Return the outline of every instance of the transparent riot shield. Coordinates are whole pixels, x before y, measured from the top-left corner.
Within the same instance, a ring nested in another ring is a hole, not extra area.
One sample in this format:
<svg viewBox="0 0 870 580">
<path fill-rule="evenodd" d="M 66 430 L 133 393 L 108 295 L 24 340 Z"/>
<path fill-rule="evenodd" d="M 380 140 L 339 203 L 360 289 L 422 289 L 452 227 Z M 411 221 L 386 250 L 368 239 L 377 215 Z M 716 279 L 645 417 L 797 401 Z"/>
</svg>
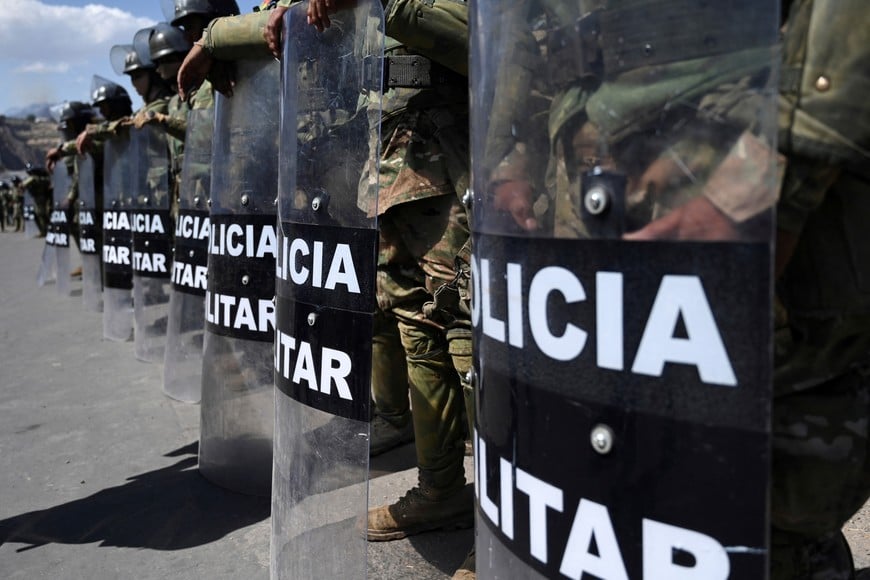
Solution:
<svg viewBox="0 0 870 580">
<path fill-rule="evenodd" d="M 72 182 L 69 167 L 65 162 L 61 161 L 55 164 L 52 176 L 53 199 L 48 231 L 46 237 L 46 247 L 54 247 L 47 254 L 54 254 L 56 264 L 54 268 L 46 263 L 47 257 L 44 253 L 43 268 L 52 268 L 47 271 L 56 273 L 56 289 L 59 295 L 67 296 L 71 293 L 70 272 L 70 239 L 71 235 L 70 226 L 71 209 L 69 205 L 68 196 Z"/>
<path fill-rule="evenodd" d="M 332 26 L 323 34 L 306 24 L 306 4 L 297 4 L 285 14 L 285 44 L 279 192 L 280 228 L 276 284 L 277 293 L 275 354 L 276 422 L 272 512 L 271 577 L 277 579 L 323 577 L 365 579 L 368 542 L 359 527 L 367 512 L 369 451 L 370 387 L 377 245 L 377 176 L 381 105 L 381 72 L 384 37 L 382 4 L 368 1 L 331 17 Z"/>
<path fill-rule="evenodd" d="M 183 167 L 181 175 L 179 210 L 176 221 L 166 349 L 164 360 L 164 393 L 172 398 L 187 402 L 196 402 L 200 400 L 203 360 L 203 343 L 205 328 L 205 303 L 209 226 L 208 198 L 210 191 L 212 143 L 214 132 L 214 109 L 194 109 L 188 114 Z"/>
<path fill-rule="evenodd" d="M 276 251 L 278 134 L 280 75 L 279 63 L 273 59 L 238 61 L 233 98 L 218 96 L 216 100 L 211 189 L 207 287 L 205 298 L 206 333 L 204 342 L 199 469 L 204 476 L 222 486 L 245 493 L 269 496 L 271 487 L 274 398 L 272 363 L 274 332 L 274 281 Z"/>
<path fill-rule="evenodd" d="M 592 12 L 580 11 L 581 2 L 480 0 L 472 19 L 473 328 L 476 411 L 477 577 L 482 578 L 561 578 L 764 579 L 768 572 L 772 315 L 771 247 L 776 179 L 775 111 L 778 2 L 600 2 Z"/>
<path fill-rule="evenodd" d="M 117 341 L 127 341 L 133 338 L 132 266 L 132 236 L 130 221 L 132 170 L 129 132 L 123 131 L 106 141 L 104 147 L 104 166 L 103 179 L 104 185 L 102 226 L 103 300 L 103 336 L 107 339 Z"/>
<path fill-rule="evenodd" d="M 24 232 L 25 238 L 30 239 L 37 237 L 39 234 L 39 229 L 36 222 L 35 201 L 29 191 L 25 191 L 22 209 L 22 215 L 24 222 Z"/>
<path fill-rule="evenodd" d="M 131 210 L 133 293 L 134 317 L 134 351 L 137 359 L 147 362 L 163 362 L 168 318 L 171 262 L 171 249 L 173 228 L 170 213 L 169 160 L 165 131 L 147 125 L 141 129 L 130 129 L 133 205 Z"/>
<path fill-rule="evenodd" d="M 102 312 L 102 180 L 102 175 L 97 175 L 94 159 L 89 155 L 77 158 L 79 197 L 78 203 L 79 245 L 82 262 L 82 296 L 84 310 L 92 312 Z"/>
</svg>

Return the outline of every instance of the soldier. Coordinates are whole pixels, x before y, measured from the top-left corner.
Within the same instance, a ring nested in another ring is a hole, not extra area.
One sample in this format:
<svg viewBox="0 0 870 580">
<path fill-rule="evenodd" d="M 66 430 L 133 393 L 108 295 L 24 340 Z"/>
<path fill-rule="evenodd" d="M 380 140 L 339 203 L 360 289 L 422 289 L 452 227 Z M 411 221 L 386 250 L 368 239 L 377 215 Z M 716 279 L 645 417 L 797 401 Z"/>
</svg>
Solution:
<svg viewBox="0 0 870 580">
<path fill-rule="evenodd" d="M 30 193 L 34 201 L 34 216 L 39 232 L 38 237 L 45 237 L 48 230 L 48 223 L 52 199 L 51 181 L 46 170 L 41 167 L 36 167 L 28 164 L 27 170 L 28 176 L 23 182 L 16 175 L 12 179 L 13 186 L 17 187 Z"/>
<path fill-rule="evenodd" d="M 74 156 L 76 139 L 95 116 L 94 110 L 88 104 L 75 101 L 64 104 L 61 110 L 59 128 L 65 140 L 57 147 L 50 149 L 46 154 L 46 164 L 51 172 L 55 163 L 62 159 L 67 166 L 67 170 L 70 176 L 70 189 L 62 204 L 62 209 L 67 210 L 70 233 L 78 246 L 79 242 L 78 214 L 74 211 L 78 197 L 78 190 L 77 167 Z M 71 273 L 75 276 L 81 274 L 81 270 L 77 269 Z"/>
<path fill-rule="evenodd" d="M 5 232 L 6 218 L 7 206 L 8 208 L 7 198 L 10 197 L 11 187 L 6 181 L 0 181 L 0 232 Z"/>
<path fill-rule="evenodd" d="M 865 225 L 870 217 L 870 108 L 865 97 L 870 81 L 870 48 L 858 39 L 870 24 L 870 14 L 862 1 L 791 0 L 784 15 L 783 69 L 780 87 L 779 148 L 788 158 L 777 207 L 776 295 L 774 401 L 773 417 L 772 580 L 854 577 L 850 550 L 840 528 L 870 497 L 870 447 L 867 424 L 870 408 L 870 262 L 867 253 L 870 243 Z"/>
<path fill-rule="evenodd" d="M 463 412 L 471 360 L 470 312 L 467 289 L 470 242 L 466 212 L 461 200 L 468 186 L 467 63 L 467 6 L 460 2 L 400 2 L 390 8 L 387 19 L 388 49 L 389 70 L 384 73 L 389 91 L 385 93 L 379 203 L 380 261 L 378 272 L 378 307 L 396 320 L 406 358 L 420 482 L 396 503 L 369 510 L 368 539 L 375 541 L 388 541 L 431 530 L 470 527 L 473 523 L 471 490 L 466 486 L 463 467 L 465 426 Z M 429 61 L 430 78 L 417 78 L 408 85 L 394 81 L 409 72 L 402 67 L 421 60 Z M 309 3 L 309 22 L 322 30 L 329 25 L 326 4 Z M 267 36 L 273 51 L 280 42 L 280 8 L 270 19 Z M 423 10 L 425 24 L 411 24 L 402 14 Z"/>
</svg>

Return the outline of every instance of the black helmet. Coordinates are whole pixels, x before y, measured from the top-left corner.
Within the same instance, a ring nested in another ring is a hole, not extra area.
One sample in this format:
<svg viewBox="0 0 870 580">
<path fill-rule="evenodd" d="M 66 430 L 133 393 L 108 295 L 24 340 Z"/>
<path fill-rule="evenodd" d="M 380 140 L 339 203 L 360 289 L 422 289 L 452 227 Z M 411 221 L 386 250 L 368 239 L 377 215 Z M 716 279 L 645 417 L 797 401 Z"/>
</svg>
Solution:
<svg viewBox="0 0 870 580">
<path fill-rule="evenodd" d="M 12 184 L 16 186 L 20 184 L 21 184 L 22 181 L 19 176 L 16 175 L 11 178 Z"/>
<path fill-rule="evenodd" d="M 139 50 L 137 43 L 146 43 L 144 48 L 147 47 L 151 60 L 155 62 L 160 59 L 176 54 L 183 57 L 190 49 L 192 45 L 186 38 L 182 30 L 165 22 L 162 22 L 157 24 L 149 30 L 147 35 L 140 36 L 141 31 L 136 36 L 134 40 L 134 46 Z"/>
<path fill-rule="evenodd" d="M 125 102 L 130 105 L 131 101 L 127 91 L 121 86 L 113 82 L 98 75 L 94 75 L 92 80 L 91 91 L 92 105 L 97 106 L 103 102 L 112 101 Z"/>
<path fill-rule="evenodd" d="M 110 52 L 110 58 L 112 66 L 117 74 L 130 74 L 137 70 L 152 70 L 156 68 L 154 64 L 151 60 L 147 50 L 147 43 L 144 52 L 136 49 L 133 45 L 117 45 L 113 46 Z"/>
<path fill-rule="evenodd" d="M 225 16 L 236 15 L 240 14 L 239 8 L 235 0 L 161 0 L 161 5 L 165 18 L 174 26 L 179 26 L 179 22 L 188 15 L 202 15 L 209 19 Z"/>
<path fill-rule="evenodd" d="M 4 190 L 8 190 L 12 188 L 11 187 L 10 184 L 5 181 L 0 181 L 0 189 Z"/>
<path fill-rule="evenodd" d="M 29 175 L 34 176 L 48 176 L 47 170 L 43 167 L 39 166 L 35 166 L 31 163 L 27 162 L 25 166 L 25 170 Z"/>
<path fill-rule="evenodd" d="M 76 125 L 81 126 L 92 120 L 95 116 L 95 112 L 88 104 L 77 101 L 69 101 L 57 106 L 59 126 L 58 124 L 58 130 L 63 131 Z"/>
</svg>

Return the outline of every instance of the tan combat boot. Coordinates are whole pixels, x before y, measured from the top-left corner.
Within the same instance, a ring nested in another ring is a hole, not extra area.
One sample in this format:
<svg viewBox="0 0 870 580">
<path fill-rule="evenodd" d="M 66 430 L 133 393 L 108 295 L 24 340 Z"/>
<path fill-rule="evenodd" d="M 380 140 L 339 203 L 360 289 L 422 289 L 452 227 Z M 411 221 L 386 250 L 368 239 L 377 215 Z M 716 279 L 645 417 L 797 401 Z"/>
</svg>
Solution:
<svg viewBox="0 0 870 580">
<path fill-rule="evenodd" d="M 399 539 L 412 535 L 435 530 L 452 530 L 470 528 L 474 523 L 474 498 L 473 485 L 465 485 L 457 491 L 445 496 L 439 496 L 437 491 L 418 486 L 414 487 L 394 504 L 376 507 L 368 510 L 367 527 L 367 540 L 372 541 L 387 541 Z"/>
<path fill-rule="evenodd" d="M 472 546 L 464 561 L 456 571 L 450 580 L 476 580 L 475 546 Z"/>
</svg>

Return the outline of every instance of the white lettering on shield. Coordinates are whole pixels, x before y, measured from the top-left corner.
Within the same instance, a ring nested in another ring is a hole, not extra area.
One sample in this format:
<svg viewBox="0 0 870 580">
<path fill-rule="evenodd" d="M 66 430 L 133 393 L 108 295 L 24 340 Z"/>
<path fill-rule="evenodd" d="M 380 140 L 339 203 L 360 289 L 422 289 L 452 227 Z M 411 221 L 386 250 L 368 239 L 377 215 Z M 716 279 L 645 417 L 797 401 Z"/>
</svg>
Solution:
<svg viewBox="0 0 870 580">
<path fill-rule="evenodd" d="M 628 574 L 610 514 L 612 508 L 582 497 L 576 505 L 565 505 L 563 490 L 500 457 L 498 463 L 499 499 L 495 501 L 487 495 L 489 472 L 483 466 L 487 465 L 487 443 L 475 430 L 475 491 L 483 515 L 511 541 L 516 537 L 515 523 L 524 521 L 530 527 L 522 535 L 530 539 L 527 546 L 516 546 L 546 566 L 553 558 L 558 558 L 560 574 L 578 580 L 588 574 L 611 580 L 628 580 Z M 678 580 L 726 580 L 730 572 L 730 561 L 725 548 L 711 536 L 692 530 L 649 519 L 642 518 L 643 578 Z M 548 538 L 548 518 L 570 518 L 571 524 L 567 538 L 558 538 L 552 543 Z M 527 497 L 528 513 L 519 518 L 515 517 L 514 494 L 522 494 Z M 677 550 L 688 552 L 694 557 L 694 566 L 687 566 L 674 562 L 673 554 Z M 549 553 L 549 545 L 559 546 L 558 554 Z M 597 553 L 589 552 L 594 537 Z"/>
<path fill-rule="evenodd" d="M 299 238 L 291 239 L 283 238 L 276 266 L 276 276 L 280 279 L 289 280 L 298 285 L 307 285 L 328 290 L 335 290 L 340 286 L 344 286 L 347 292 L 355 294 L 361 293 L 350 245 L 345 243 L 334 244 L 322 241 L 310 241 Z M 324 280 L 324 270 L 327 275 Z"/>
<path fill-rule="evenodd" d="M 532 275 L 527 294 L 522 289 L 523 272 L 521 264 L 507 263 L 503 274 L 491 273 L 493 263 L 486 259 L 472 261 L 472 278 L 474 286 L 471 323 L 490 338 L 517 348 L 524 348 L 525 324 L 541 353 L 557 361 L 571 361 L 583 354 L 590 333 L 567 320 L 558 320 L 558 328 L 547 318 L 551 297 L 564 301 L 568 314 L 574 308 L 581 308 L 587 297 L 583 282 L 573 271 L 559 266 L 544 267 Z M 737 380 L 700 278 L 689 275 L 663 275 L 654 302 L 649 312 L 631 314 L 646 316 L 646 322 L 640 343 L 630 369 L 633 374 L 661 376 L 667 363 L 696 366 L 701 381 L 711 385 L 737 386 Z M 599 368 L 625 371 L 623 272 L 596 272 L 595 277 L 596 302 L 593 306 L 596 319 L 596 363 Z M 497 285 L 503 285 L 507 299 L 505 320 L 493 314 L 492 294 Z M 680 320 L 685 328 L 687 338 L 674 336 Z"/>
<path fill-rule="evenodd" d="M 209 323 L 231 329 L 265 333 L 274 330 L 274 303 L 270 300 L 256 299 L 213 293 L 207 291 L 205 300 L 206 304 L 206 318 Z"/>
<path fill-rule="evenodd" d="M 309 389 L 328 395 L 336 394 L 341 398 L 349 401 L 353 400 L 348 380 L 352 370 L 352 360 L 349 354 L 339 350 L 322 346 L 319 353 L 313 350 L 311 344 L 305 341 L 298 341 L 293 337 L 276 329 L 274 369 L 285 378 L 298 385 L 306 384 Z"/>
</svg>

